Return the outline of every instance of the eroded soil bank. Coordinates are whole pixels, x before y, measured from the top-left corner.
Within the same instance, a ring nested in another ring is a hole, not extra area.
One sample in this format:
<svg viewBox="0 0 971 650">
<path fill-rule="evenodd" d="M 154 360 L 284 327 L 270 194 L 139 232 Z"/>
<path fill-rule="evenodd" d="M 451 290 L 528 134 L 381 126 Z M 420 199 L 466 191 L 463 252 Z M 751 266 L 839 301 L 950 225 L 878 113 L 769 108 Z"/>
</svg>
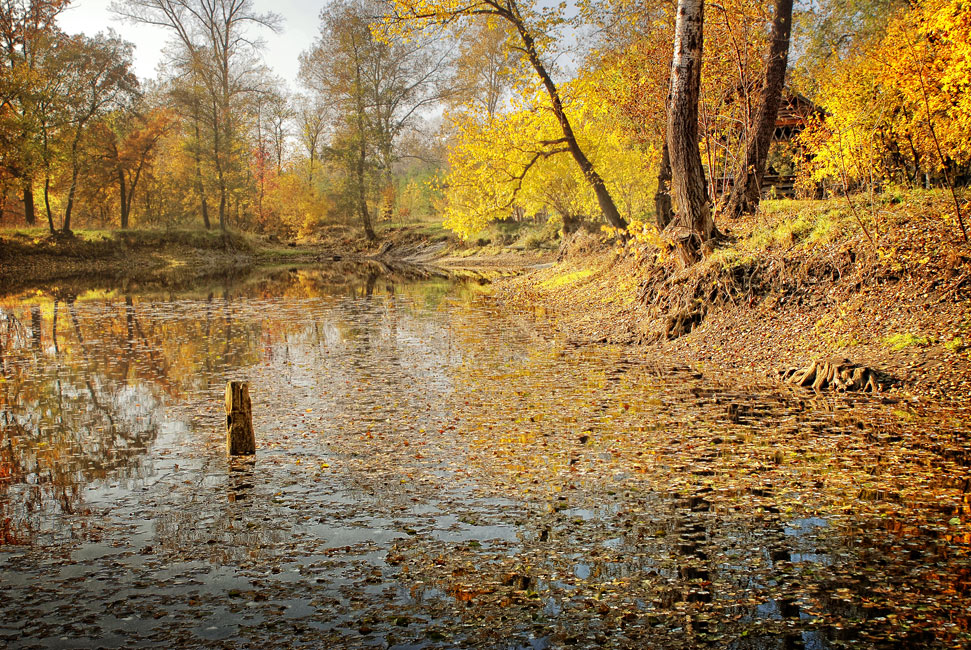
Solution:
<svg viewBox="0 0 971 650">
<path fill-rule="evenodd" d="M 757 218 L 727 225 L 731 239 L 701 264 L 683 270 L 659 242 L 642 239 L 622 248 L 598 235 L 578 235 L 565 245 L 558 264 L 503 283 L 499 298 L 527 310 L 542 308 L 542 320 L 577 342 L 601 341 L 636 345 L 644 355 L 659 359 L 678 358 L 707 373 L 748 373 L 754 378 L 776 377 L 785 369 L 804 366 L 817 359 L 845 359 L 874 368 L 886 390 L 949 402 L 969 402 L 971 395 L 971 249 L 947 217 L 952 208 L 943 197 L 923 193 L 900 203 L 882 204 L 868 224 L 873 242 L 864 234 L 854 216 L 840 202 L 777 202 Z"/>
</svg>

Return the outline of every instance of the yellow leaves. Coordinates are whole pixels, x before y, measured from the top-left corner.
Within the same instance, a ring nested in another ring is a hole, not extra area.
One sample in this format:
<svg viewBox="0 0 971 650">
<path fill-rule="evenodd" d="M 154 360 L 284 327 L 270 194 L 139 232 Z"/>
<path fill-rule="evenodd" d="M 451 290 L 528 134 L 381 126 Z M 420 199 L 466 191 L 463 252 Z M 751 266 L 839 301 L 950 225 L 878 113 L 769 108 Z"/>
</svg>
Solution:
<svg viewBox="0 0 971 650">
<path fill-rule="evenodd" d="M 817 125 L 804 135 L 803 142 L 816 152 L 812 172 L 815 179 L 846 177 L 847 181 L 865 180 L 871 182 L 899 174 L 901 165 L 922 170 L 940 169 L 942 156 L 959 164 L 971 161 L 971 31 L 971 5 L 960 0 L 930 0 L 916 5 L 893 18 L 881 40 L 869 51 L 861 51 L 821 82 L 821 101 L 830 113 L 823 125 Z"/>
<path fill-rule="evenodd" d="M 449 151 L 450 173 L 441 181 L 446 195 L 445 226 L 466 238 L 473 237 L 492 221 L 523 213 L 527 215 L 546 214 L 551 220 L 580 215 L 599 215 L 599 205 L 585 178 L 563 143 L 562 130 L 553 113 L 548 97 L 542 89 L 533 89 L 522 99 L 514 100 L 510 112 L 491 117 L 481 110 L 468 106 L 463 113 L 449 115 L 454 134 Z M 624 133 L 590 77 L 583 77 L 563 86 L 564 105 L 580 145 L 604 179 L 628 220 L 650 211 L 655 185 L 654 175 L 646 172 L 655 164 L 658 156 L 654 149 L 640 147 Z"/>
</svg>

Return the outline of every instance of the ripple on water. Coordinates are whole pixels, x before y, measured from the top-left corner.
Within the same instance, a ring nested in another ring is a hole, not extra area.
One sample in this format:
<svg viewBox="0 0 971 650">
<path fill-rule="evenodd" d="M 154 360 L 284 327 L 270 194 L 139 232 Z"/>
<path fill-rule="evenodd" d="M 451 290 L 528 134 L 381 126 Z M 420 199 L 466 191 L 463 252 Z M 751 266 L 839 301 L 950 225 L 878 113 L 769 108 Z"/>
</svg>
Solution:
<svg viewBox="0 0 971 650">
<path fill-rule="evenodd" d="M 177 292 L 34 293 L 0 300 L 5 324 L 0 389 L 0 637 L 9 647 L 209 647 L 218 643 L 287 648 L 298 642 L 317 647 L 659 648 L 722 644 L 733 648 L 958 646 L 968 642 L 968 414 L 928 411 L 878 398 L 835 397 L 706 377 L 694 367 L 645 361 L 638 352 L 610 346 L 577 347 L 537 334 L 539 324 L 480 298 L 479 283 L 341 267 L 289 271 Z M 231 378 L 251 381 L 259 451 L 242 463 L 225 459 L 222 390 Z"/>
</svg>

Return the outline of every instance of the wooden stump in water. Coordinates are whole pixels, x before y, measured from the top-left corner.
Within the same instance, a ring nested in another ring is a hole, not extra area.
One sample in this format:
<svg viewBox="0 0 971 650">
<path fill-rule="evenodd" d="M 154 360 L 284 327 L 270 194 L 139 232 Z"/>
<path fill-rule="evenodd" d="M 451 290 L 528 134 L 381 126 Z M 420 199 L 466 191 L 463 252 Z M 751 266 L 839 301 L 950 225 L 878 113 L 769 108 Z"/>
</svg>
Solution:
<svg viewBox="0 0 971 650">
<path fill-rule="evenodd" d="M 225 404 L 227 416 L 227 447 L 229 455 L 255 455 L 255 436 L 252 424 L 252 409 L 247 382 L 240 382 L 232 381 L 227 383 L 226 389 Z"/>
</svg>

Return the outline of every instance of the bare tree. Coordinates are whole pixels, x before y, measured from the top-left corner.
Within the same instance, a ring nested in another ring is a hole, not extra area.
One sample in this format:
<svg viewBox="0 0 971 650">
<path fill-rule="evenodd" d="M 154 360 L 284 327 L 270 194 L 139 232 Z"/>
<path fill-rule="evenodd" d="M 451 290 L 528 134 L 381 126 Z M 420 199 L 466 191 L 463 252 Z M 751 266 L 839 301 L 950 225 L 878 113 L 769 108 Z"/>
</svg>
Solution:
<svg viewBox="0 0 971 650">
<path fill-rule="evenodd" d="M 252 0 L 129 0 L 113 2 L 113 11 L 134 21 L 163 27 L 173 33 L 179 46 L 180 68 L 184 73 L 194 75 L 206 93 L 205 112 L 211 132 L 211 160 L 214 167 L 219 193 L 219 221 L 221 229 L 226 230 L 226 213 L 229 195 L 229 177 L 235 164 L 234 146 L 239 135 L 238 115 L 234 108 L 242 96 L 256 89 L 249 76 L 256 70 L 255 59 L 263 44 L 252 34 L 253 30 L 264 29 L 277 30 L 281 19 L 273 13 L 255 13 Z"/>
<path fill-rule="evenodd" d="M 327 122 L 326 106 L 320 101 L 302 96 L 297 103 L 298 107 L 296 113 L 298 139 L 308 158 L 307 172 L 308 176 L 308 185 L 312 187 L 316 162 L 321 153 L 323 139 Z"/>
<path fill-rule="evenodd" d="M 517 53 L 505 46 L 509 36 L 504 24 L 493 24 L 481 18 L 472 22 L 458 34 L 459 53 L 455 65 L 455 71 L 451 81 L 452 91 L 448 99 L 450 104 L 459 106 L 465 104 L 484 110 L 489 119 L 493 118 L 512 89 L 516 76 Z"/>
<path fill-rule="evenodd" d="M 449 59 L 448 52 L 426 39 L 380 41 L 372 34 L 371 26 L 377 18 L 378 6 L 369 0 L 351 0 L 332 3 L 322 14 L 321 36 L 312 49 L 301 56 L 301 75 L 305 85 L 315 93 L 318 102 L 332 111 L 336 122 L 335 137 L 341 141 L 330 150 L 345 166 L 352 181 L 355 208 L 369 239 L 375 239 L 368 196 L 370 186 L 379 185 L 386 200 L 393 204 L 393 167 L 398 160 L 398 141 L 404 133 L 413 128 L 426 111 L 438 103 L 442 96 L 444 74 Z"/>
</svg>

